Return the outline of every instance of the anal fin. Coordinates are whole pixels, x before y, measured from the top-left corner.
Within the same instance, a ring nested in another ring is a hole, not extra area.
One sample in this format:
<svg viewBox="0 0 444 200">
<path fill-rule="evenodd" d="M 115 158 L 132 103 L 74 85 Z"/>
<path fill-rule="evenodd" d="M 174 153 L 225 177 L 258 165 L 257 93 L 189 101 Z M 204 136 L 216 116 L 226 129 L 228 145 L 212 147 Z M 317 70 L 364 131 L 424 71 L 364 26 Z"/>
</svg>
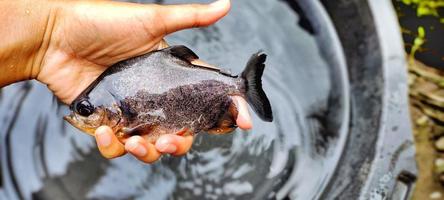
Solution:
<svg viewBox="0 0 444 200">
<path fill-rule="evenodd" d="M 238 117 L 238 112 L 237 108 L 233 102 L 232 102 L 229 107 L 228 109 L 219 120 L 215 126 L 208 130 L 207 131 L 208 133 L 217 135 L 229 133 L 233 131 L 237 128 L 236 121 L 237 115 Z"/>
</svg>

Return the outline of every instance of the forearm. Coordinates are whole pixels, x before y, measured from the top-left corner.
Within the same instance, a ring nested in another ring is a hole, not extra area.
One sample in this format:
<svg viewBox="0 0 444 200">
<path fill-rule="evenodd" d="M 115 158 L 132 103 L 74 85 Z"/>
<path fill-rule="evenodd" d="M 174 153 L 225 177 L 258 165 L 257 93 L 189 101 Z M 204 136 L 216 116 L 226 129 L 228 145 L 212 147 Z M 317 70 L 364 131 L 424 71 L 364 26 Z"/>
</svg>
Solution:
<svg viewBox="0 0 444 200">
<path fill-rule="evenodd" d="M 0 1 L 0 73 L 0 87 L 16 82 L 34 78 L 38 74 L 42 59 L 45 53 L 45 49 L 48 45 L 50 40 L 51 26 L 54 22 L 55 17 L 51 15 L 53 7 L 49 1 L 17 0 L 19 1 Z"/>
</svg>

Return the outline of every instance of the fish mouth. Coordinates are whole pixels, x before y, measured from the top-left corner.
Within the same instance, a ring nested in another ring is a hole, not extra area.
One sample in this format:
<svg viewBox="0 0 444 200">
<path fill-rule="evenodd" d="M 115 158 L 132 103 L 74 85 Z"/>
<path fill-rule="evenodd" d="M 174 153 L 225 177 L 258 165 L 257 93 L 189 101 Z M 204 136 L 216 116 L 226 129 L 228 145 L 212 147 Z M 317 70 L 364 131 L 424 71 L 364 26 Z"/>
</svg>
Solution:
<svg viewBox="0 0 444 200">
<path fill-rule="evenodd" d="M 68 122 L 72 125 L 76 127 L 77 129 L 76 125 L 75 120 L 74 121 L 75 116 L 72 112 L 71 114 L 64 116 L 63 119 Z"/>
<path fill-rule="evenodd" d="M 68 122 L 73 126 L 79 130 L 88 134 L 94 136 L 95 129 L 89 128 L 82 126 L 78 123 L 79 119 L 77 117 L 74 113 L 70 113 L 70 114 L 63 117 L 64 120 Z"/>
</svg>

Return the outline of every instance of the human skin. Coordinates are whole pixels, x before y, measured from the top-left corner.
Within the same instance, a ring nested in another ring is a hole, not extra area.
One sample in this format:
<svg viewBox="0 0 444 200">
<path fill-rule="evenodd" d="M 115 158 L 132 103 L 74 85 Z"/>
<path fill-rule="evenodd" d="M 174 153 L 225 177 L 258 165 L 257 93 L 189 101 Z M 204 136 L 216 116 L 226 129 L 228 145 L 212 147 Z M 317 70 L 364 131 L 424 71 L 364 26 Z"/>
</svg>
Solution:
<svg viewBox="0 0 444 200">
<path fill-rule="evenodd" d="M 94 80 L 109 66 L 123 60 L 165 47 L 164 37 L 169 34 L 184 29 L 209 26 L 227 14 L 230 8 L 230 0 L 220 0 L 208 5 L 199 4 L 173 5 L 164 6 L 152 4 L 140 4 L 104 1 L 19 0 L 14 1 L 0 1 L 0 51 L 0 87 L 17 82 L 25 80 L 35 79 L 47 85 L 50 90 L 64 103 L 69 104 Z M 184 154 L 190 149 L 194 136 L 179 136 L 170 134 L 162 136 L 154 143 L 147 142 L 143 136 L 134 136 L 126 140 L 119 141 L 109 127 L 103 126 L 96 129 L 95 136 L 99 150 L 103 156 L 110 159 L 121 156 L 128 152 L 143 162 L 151 163 L 159 159 L 161 155 L 166 153 L 178 156 Z M 245 99 L 238 97 L 233 97 L 239 111 L 236 123 L 241 129 L 250 129 L 252 125 Z M 206 64 L 199 60 L 194 64 Z"/>
</svg>

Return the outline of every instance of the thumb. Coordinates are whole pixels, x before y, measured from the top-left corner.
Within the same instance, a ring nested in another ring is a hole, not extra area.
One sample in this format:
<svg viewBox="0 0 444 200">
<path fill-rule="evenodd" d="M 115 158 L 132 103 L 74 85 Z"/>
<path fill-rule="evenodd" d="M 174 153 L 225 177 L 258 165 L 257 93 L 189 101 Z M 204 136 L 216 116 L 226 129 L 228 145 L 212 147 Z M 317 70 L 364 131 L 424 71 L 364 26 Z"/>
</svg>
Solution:
<svg viewBox="0 0 444 200">
<path fill-rule="evenodd" d="M 210 4 L 196 4 L 174 5 L 168 5 L 162 6 L 158 9 L 156 15 L 159 16 L 155 19 L 161 19 L 165 29 L 165 34 L 167 34 L 184 29 L 198 27 L 203 27 L 208 26 L 214 23 L 226 15 L 230 9 L 230 0 L 218 0 Z"/>
</svg>

